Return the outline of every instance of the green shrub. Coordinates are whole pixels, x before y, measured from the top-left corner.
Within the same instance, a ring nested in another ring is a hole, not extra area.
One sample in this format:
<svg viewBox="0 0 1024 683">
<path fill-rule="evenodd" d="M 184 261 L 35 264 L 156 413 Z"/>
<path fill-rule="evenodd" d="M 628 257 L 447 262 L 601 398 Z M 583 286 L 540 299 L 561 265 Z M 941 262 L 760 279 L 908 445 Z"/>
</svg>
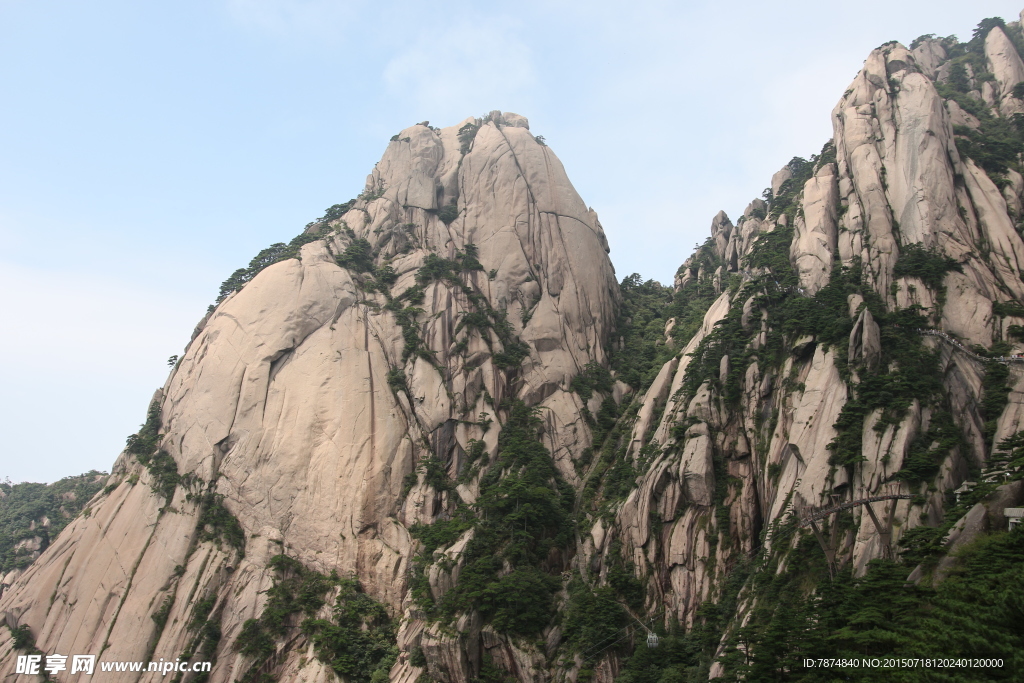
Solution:
<svg viewBox="0 0 1024 683">
<path fill-rule="evenodd" d="M 276 652 L 276 646 L 272 637 L 268 634 L 258 619 L 249 619 L 244 622 L 243 627 L 236 642 L 237 648 L 242 655 L 260 660 L 268 658 Z"/>
<path fill-rule="evenodd" d="M 432 524 L 414 524 L 409 530 L 411 535 L 423 544 L 423 552 L 426 557 L 431 557 L 435 550 L 448 547 L 461 537 L 463 533 L 474 526 L 473 519 L 466 509 L 460 508 L 459 512 L 455 518 L 437 521 Z"/>
<path fill-rule="evenodd" d="M 200 541 L 214 541 L 219 545 L 223 542 L 239 551 L 241 557 L 245 555 L 245 534 L 238 520 L 223 504 L 224 496 L 212 491 L 204 492 L 201 504 L 201 510 L 197 524 L 200 534 Z"/>
<path fill-rule="evenodd" d="M 332 580 L 341 589 L 332 611 L 332 619 L 308 619 L 302 623 L 302 632 L 312 639 L 318 659 L 328 665 L 338 674 L 358 683 L 368 683 L 387 680 L 387 673 L 397 659 L 396 630 L 383 606 L 365 594 L 356 578 Z"/>
<path fill-rule="evenodd" d="M 1024 318 L 1024 305 L 1017 301 L 1003 302 L 995 301 L 992 306 L 993 314 L 1000 317 L 1020 317 Z"/>
<path fill-rule="evenodd" d="M 571 382 L 571 389 L 576 392 L 585 403 L 589 401 L 595 390 L 610 394 L 614 386 L 614 381 L 608 369 L 595 362 L 591 362 L 586 364 L 582 372 L 576 375 Z"/>
<path fill-rule="evenodd" d="M 259 618 L 246 620 L 235 644 L 237 651 L 253 660 L 241 682 L 258 681 L 257 673 L 262 666 L 277 650 L 276 642 L 298 629 L 312 641 L 318 659 L 355 683 L 375 683 L 382 678 L 378 672 L 389 670 L 397 658 L 396 631 L 383 606 L 365 594 L 357 579 L 323 575 L 307 568 L 295 559 L 282 554 L 271 558 L 270 565 L 275 571 L 274 585 L 267 591 L 268 599 Z M 326 603 L 326 595 L 333 590 L 339 591 L 329 619 L 315 617 Z M 305 614 L 305 619 L 297 625 L 294 618 Z"/>
<path fill-rule="evenodd" d="M 554 613 L 554 593 L 561 584 L 556 576 L 559 566 L 550 564 L 551 550 L 567 548 L 572 542 L 573 490 L 561 479 L 549 453 L 537 437 L 540 421 L 534 410 L 517 401 L 511 404 L 509 417 L 499 437 L 498 453 L 492 466 L 481 479 L 478 499 L 472 509 L 460 503 L 450 519 L 413 527 L 410 532 L 424 544 L 424 551 L 414 562 L 411 579 L 413 597 L 430 616 L 450 620 L 460 613 L 477 609 L 499 632 L 527 636 L 534 636 L 549 624 Z M 434 604 L 426 577 L 426 567 L 431 563 L 434 550 L 448 546 L 471 527 L 475 531 L 461 554 L 462 565 L 456 585 Z M 451 486 L 451 481 L 439 474 L 435 477 L 443 488 Z M 512 568 L 510 573 L 500 575 L 505 566 Z"/>
<path fill-rule="evenodd" d="M 419 284 L 424 285 L 433 281 L 445 281 L 456 285 L 460 284 L 458 278 L 457 274 L 460 269 L 460 265 L 457 261 L 443 258 L 433 253 L 428 253 L 425 258 L 422 266 L 417 272 L 416 279 Z"/>
<path fill-rule="evenodd" d="M 403 485 L 400 493 L 399 500 L 404 501 L 413 488 L 418 484 L 418 475 L 415 470 L 406 474 L 403 478 Z"/>
<path fill-rule="evenodd" d="M 930 40 L 935 38 L 935 34 L 923 34 L 914 39 L 910 44 L 909 49 L 914 50 L 915 49 L 926 41 Z"/>
<path fill-rule="evenodd" d="M 625 611 L 615 598 L 615 590 L 608 586 L 592 589 L 578 579 L 569 584 L 569 598 L 565 610 L 563 634 L 574 652 L 587 652 L 603 645 L 614 647 L 621 630 L 625 627 L 627 620 Z"/>
<path fill-rule="evenodd" d="M 673 290 L 653 280 L 644 281 L 635 273 L 623 279 L 619 286 L 622 297 L 622 302 L 616 316 L 614 337 L 622 340 L 621 348 L 613 346 L 609 353 L 610 364 L 619 378 L 639 393 L 648 386 L 662 366 L 671 358 L 677 347 L 665 345 L 664 332 L 667 320 L 675 314 L 690 310 L 693 318 L 702 317 L 707 308 L 717 296 L 711 288 L 711 296 L 698 297 L 695 301 L 691 296 L 695 292 L 693 287 L 679 297 L 673 300 Z M 686 343 L 677 336 L 677 343 Z M 686 324 L 679 322 L 677 328 Z M 699 324 L 692 331 L 699 328 Z"/>
<path fill-rule="evenodd" d="M 467 123 L 458 130 L 457 136 L 460 143 L 460 153 L 464 155 L 470 151 L 473 142 L 479 130 L 479 126 L 473 123 Z"/>
<path fill-rule="evenodd" d="M 378 283 L 387 286 L 394 284 L 398 278 L 398 274 L 392 266 L 388 265 L 384 265 L 374 269 L 374 277 Z"/>
<path fill-rule="evenodd" d="M 134 456 L 143 465 L 147 467 L 153 479 L 151 486 L 152 490 L 170 502 L 177 486 L 183 481 L 178 472 L 176 461 L 164 449 L 157 450 L 161 436 L 159 432 L 161 427 L 160 407 L 157 401 L 153 401 L 148 409 L 146 422 L 141 426 L 139 433 L 130 435 L 126 441 L 126 452 Z"/>
<path fill-rule="evenodd" d="M 156 623 L 159 629 L 161 629 L 165 626 L 174 602 L 174 595 L 168 595 L 163 602 L 158 610 L 151 615 L 152 620 Z"/>
<path fill-rule="evenodd" d="M 963 272 L 961 265 L 954 259 L 943 254 L 936 248 L 926 249 L 922 244 L 908 244 L 903 247 L 893 272 L 895 277 L 914 276 L 919 278 L 927 286 L 936 291 L 942 288 L 945 275 L 949 272 Z"/>
<path fill-rule="evenodd" d="M 492 361 L 497 368 L 508 370 L 518 368 L 522 363 L 530 354 L 530 348 L 526 343 L 518 341 L 509 341 L 505 346 L 504 350 L 493 354 Z"/>
<path fill-rule="evenodd" d="M 560 581 L 532 566 L 518 568 L 487 585 L 479 595 L 478 608 L 485 617 L 490 617 L 496 631 L 507 634 L 529 636 L 542 632 L 551 620 L 554 594 L 560 586 Z"/>
<path fill-rule="evenodd" d="M 347 202 L 333 205 L 326 210 L 323 217 L 317 220 L 319 222 L 330 222 L 342 218 L 344 214 L 351 210 L 356 201 L 355 199 L 352 199 Z"/>
<path fill-rule="evenodd" d="M 997 427 L 998 420 L 1009 401 L 1009 396 L 1011 389 L 1009 382 L 1010 376 L 1010 370 L 1007 364 L 996 362 L 988 362 L 985 367 L 985 373 L 982 379 L 982 397 L 980 405 L 982 417 L 984 421 L 983 431 L 987 447 L 991 447 Z"/>
<path fill-rule="evenodd" d="M 182 477 L 178 471 L 176 462 L 170 454 L 161 449 L 151 456 L 138 456 L 139 462 L 146 466 L 153 478 L 151 489 L 156 493 L 162 496 L 168 504 L 173 497 L 176 488 L 182 481 Z"/>
<path fill-rule="evenodd" d="M 901 470 L 897 473 L 896 478 L 913 484 L 932 481 L 939 472 L 940 466 L 953 448 L 963 446 L 965 442 L 961 431 L 950 412 L 943 408 L 934 413 L 928 430 L 918 435 L 911 444 L 903 462 Z"/>
<path fill-rule="evenodd" d="M 401 368 L 393 368 L 387 372 L 387 382 L 393 391 L 407 390 L 406 378 L 404 370 Z"/>
<path fill-rule="evenodd" d="M 14 550 L 21 540 L 39 537 L 42 550 L 74 519 L 83 512 L 83 508 L 102 487 L 105 480 L 101 473 L 94 470 L 82 475 L 67 477 L 51 484 L 33 483 L 26 482 L 15 484 L 0 482 L 0 575 L 13 569 L 27 567 L 32 561 L 31 555 L 27 549 Z M 45 516 L 49 521 L 49 527 L 40 524 Z"/>
<path fill-rule="evenodd" d="M 33 635 L 30 628 L 27 624 L 23 624 L 15 628 L 7 624 L 13 636 L 13 648 L 17 650 L 34 649 L 35 643 Z"/>
<path fill-rule="evenodd" d="M 1024 657 L 1024 634 L 1019 627 L 1021 604 L 1014 591 L 1024 559 L 1024 532 L 985 534 L 958 552 L 947 578 L 936 586 L 906 582 L 911 565 L 892 561 L 872 560 L 863 576 L 854 578 L 847 570 L 830 581 L 812 537 L 800 544 L 808 553 L 806 562 L 789 562 L 782 572 L 766 571 L 759 573 L 757 591 L 762 595 L 744 627 L 731 634 L 723 661 L 728 671 L 739 680 L 779 680 L 775 672 L 791 671 L 785 680 L 804 681 L 821 680 L 813 669 L 801 666 L 802 658 L 831 657 L 944 657 L 950 651 L 967 658 L 1002 658 L 1005 666 L 963 676 L 963 680 L 1007 681 L 1016 679 L 1016 663 Z M 861 681 L 878 680 L 874 672 L 841 666 L 830 670 L 832 678 Z M 929 531 L 929 527 L 916 527 L 912 532 Z"/>
<path fill-rule="evenodd" d="M 292 258 L 297 258 L 302 246 L 323 237 L 326 228 L 326 224 L 317 232 L 308 232 L 304 231 L 291 240 L 288 244 L 282 243 L 276 243 L 258 253 L 250 262 L 248 267 L 238 269 L 226 280 L 221 285 L 216 303 L 220 303 L 232 292 L 240 289 L 264 269 L 278 262 Z"/>
<path fill-rule="evenodd" d="M 445 225 L 449 225 L 458 217 L 459 213 L 458 206 L 454 203 L 443 207 L 437 211 L 437 216 Z"/>
<path fill-rule="evenodd" d="M 338 265 L 358 273 L 369 272 L 373 272 L 375 268 L 374 263 L 374 255 L 372 247 L 366 239 L 362 238 L 358 238 L 353 240 L 345 249 L 343 253 L 336 258 Z"/>
<path fill-rule="evenodd" d="M 425 654 L 420 646 L 414 646 L 409 652 L 409 661 L 410 665 L 416 667 L 426 667 L 427 661 Z"/>
<path fill-rule="evenodd" d="M 789 214 L 791 223 L 797 209 L 796 200 L 802 191 L 806 181 L 812 177 L 815 164 L 813 160 L 809 161 L 801 157 L 793 157 L 787 165 L 793 176 L 782 183 L 777 194 L 773 196 L 769 202 L 769 215 L 776 216 Z"/>
</svg>

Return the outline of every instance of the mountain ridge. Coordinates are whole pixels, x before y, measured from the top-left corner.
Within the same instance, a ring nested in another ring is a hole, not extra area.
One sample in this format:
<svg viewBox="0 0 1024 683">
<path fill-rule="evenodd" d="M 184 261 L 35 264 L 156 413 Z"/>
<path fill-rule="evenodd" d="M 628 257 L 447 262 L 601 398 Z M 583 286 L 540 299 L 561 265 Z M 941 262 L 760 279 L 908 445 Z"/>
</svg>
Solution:
<svg viewBox="0 0 1024 683">
<path fill-rule="evenodd" d="M 850 613 L 821 603 L 877 580 L 888 592 L 915 576 L 912 609 L 923 603 L 931 577 L 970 575 L 946 555 L 946 545 L 1021 550 L 986 504 L 1010 507 L 1022 499 L 1022 372 L 996 359 L 1024 352 L 1023 179 L 1014 150 L 1023 151 L 1021 25 L 984 20 L 969 44 L 924 35 L 911 50 L 892 42 L 874 50 L 832 113 L 835 135 L 814 158 L 791 160 L 734 224 L 723 211 L 713 219 L 710 238 L 680 267 L 671 290 L 633 275 L 617 284 L 600 220 L 575 191 L 556 156 L 520 114 L 496 112 L 439 130 L 422 123 L 395 134 L 357 199 L 333 207 L 289 245 L 274 245 L 229 278 L 91 506 L 0 597 L 10 635 L 0 642 L 0 670 L 11 673 L 27 632 L 43 651 L 110 652 L 135 661 L 172 654 L 214 660 L 210 677 L 184 675 L 175 680 L 395 680 L 647 681 L 750 677 L 794 667 L 799 648 L 878 647 L 868 633 L 838 641 L 807 624 L 829 624 L 848 634 Z M 829 542 L 795 530 L 808 509 L 898 493 L 889 532 L 860 505 L 825 522 Z M 669 636 L 657 652 L 639 642 L 648 628 Z M 968 355 L 923 329 L 958 339 Z M 1015 662 L 1023 644 L 1006 635 Z M 953 495 L 971 476 L 982 482 Z M 916 648 L 911 632 L 892 631 Z"/>
</svg>

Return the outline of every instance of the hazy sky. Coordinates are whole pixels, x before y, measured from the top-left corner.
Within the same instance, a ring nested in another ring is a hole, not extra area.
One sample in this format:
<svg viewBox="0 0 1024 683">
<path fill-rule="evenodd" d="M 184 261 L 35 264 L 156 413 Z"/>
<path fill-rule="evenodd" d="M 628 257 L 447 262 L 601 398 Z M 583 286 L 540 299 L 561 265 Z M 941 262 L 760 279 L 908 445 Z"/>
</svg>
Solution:
<svg viewBox="0 0 1024 683">
<path fill-rule="evenodd" d="M 269 243 L 288 240 L 328 206 L 355 196 L 394 132 L 424 119 L 442 127 L 496 109 L 524 114 L 560 157 L 579 193 L 601 215 L 619 277 L 635 272 L 666 282 L 708 230 L 712 216 L 721 208 L 734 218 L 768 184 L 772 173 L 795 155 L 807 157 L 831 137 L 830 111 L 872 48 L 895 38 L 906 44 L 922 32 L 968 37 L 982 17 L 1016 18 L 1019 5 L 1004 1 L 698 2 L 521 1 L 512 3 L 381 2 L 326 0 L 91 0 L 0 0 L 0 479 L 49 481 L 93 468 L 107 470 L 167 375 L 166 358 L 181 351 L 223 279 Z"/>
</svg>

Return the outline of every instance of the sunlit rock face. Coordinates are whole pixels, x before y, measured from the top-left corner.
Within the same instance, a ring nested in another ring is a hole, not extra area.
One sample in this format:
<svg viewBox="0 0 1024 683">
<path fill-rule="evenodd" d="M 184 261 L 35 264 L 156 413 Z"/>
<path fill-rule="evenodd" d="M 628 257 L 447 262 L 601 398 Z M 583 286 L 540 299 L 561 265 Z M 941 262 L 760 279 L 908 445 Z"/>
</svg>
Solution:
<svg viewBox="0 0 1024 683">
<path fill-rule="evenodd" d="M 322 573 L 357 574 L 367 592 L 400 617 L 408 608 L 408 561 L 414 549 L 408 526 L 433 521 L 445 504 L 426 483 L 409 486 L 407 478 L 428 455 L 439 458 L 454 477 L 464 465 L 470 439 L 480 439 L 493 454 L 500 429 L 479 426 L 481 412 L 501 420 L 503 402 L 517 398 L 542 408 L 545 444 L 567 481 L 579 481 L 572 463 L 591 441 L 570 382 L 588 362 L 608 364 L 603 348 L 614 318 L 618 291 L 604 233 L 595 213 L 579 198 L 553 151 L 533 137 L 523 116 L 498 113 L 441 130 L 418 124 L 398 133 L 368 178 L 365 193 L 341 216 L 308 229 L 324 236 L 303 246 L 298 257 L 270 265 L 210 313 L 157 398 L 162 448 L 198 484 L 176 486 L 169 500 L 152 491 L 153 474 L 129 453 L 118 459 L 108 489 L 93 503 L 90 517 L 78 519 L 4 596 L 1 608 L 12 623 L 30 625 L 39 648 L 49 652 L 110 653 L 126 661 L 185 651 L 194 635 L 188 628 L 195 601 L 214 594 L 222 636 L 212 681 L 231 681 L 244 674 L 246 661 L 231 648 L 245 620 L 259 615 L 272 579 L 268 558 L 283 551 Z M 391 265 L 395 297 L 417 285 L 417 275 L 428 257 L 450 259 L 475 248 L 478 268 L 458 272 L 456 282 L 435 279 L 424 282 L 414 325 L 423 353 L 408 353 L 402 327 L 383 292 L 365 292 L 366 274 L 339 265 L 336 257 L 359 239 L 370 243 L 372 267 Z M 244 530 L 244 553 L 204 536 L 197 492 L 209 483 Z M 523 361 L 514 367 L 495 365 L 494 354 L 507 350 L 495 330 L 462 330 L 464 314 L 485 308 L 503 313 L 512 338 L 526 345 Z M 331 680 L 334 675 L 322 667 L 298 671 L 308 643 L 277 665 L 282 680 Z M 162 627 L 151 618 L 169 598 L 173 603 Z M 479 128 L 467 145 L 457 135 L 466 124 Z M 414 619 L 402 622 L 403 633 L 423 626 Z M 471 501 L 476 483 L 461 486 Z M 2 669 L 13 671 L 13 658 L 5 656 Z M 108 680 L 137 680 L 127 673 Z"/>
</svg>

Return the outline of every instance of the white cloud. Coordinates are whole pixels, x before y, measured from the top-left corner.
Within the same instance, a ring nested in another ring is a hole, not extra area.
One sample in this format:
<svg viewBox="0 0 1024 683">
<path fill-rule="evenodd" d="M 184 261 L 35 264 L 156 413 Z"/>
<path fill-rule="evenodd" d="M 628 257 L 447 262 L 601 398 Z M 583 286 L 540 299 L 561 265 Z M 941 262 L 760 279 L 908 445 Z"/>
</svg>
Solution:
<svg viewBox="0 0 1024 683">
<path fill-rule="evenodd" d="M 532 54 L 528 45 L 516 35 L 521 27 L 520 22 L 504 17 L 491 17 L 472 20 L 464 18 L 442 30 L 423 29 L 410 46 L 393 57 L 385 67 L 383 76 L 389 92 L 400 99 L 408 99 L 417 109 L 446 120 L 515 105 L 521 107 L 526 92 L 536 81 Z"/>
</svg>

